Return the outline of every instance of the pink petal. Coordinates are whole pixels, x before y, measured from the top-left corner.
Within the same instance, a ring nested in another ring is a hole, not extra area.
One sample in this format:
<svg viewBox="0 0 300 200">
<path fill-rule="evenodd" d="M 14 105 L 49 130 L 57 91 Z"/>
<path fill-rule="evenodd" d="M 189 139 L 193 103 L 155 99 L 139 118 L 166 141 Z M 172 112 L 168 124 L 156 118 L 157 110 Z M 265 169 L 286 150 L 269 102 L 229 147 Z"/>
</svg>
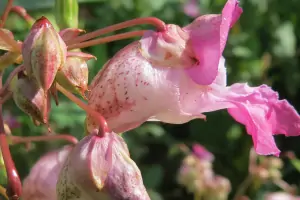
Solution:
<svg viewBox="0 0 300 200">
<path fill-rule="evenodd" d="M 210 162 L 214 160 L 214 158 L 213 154 L 208 151 L 205 147 L 199 144 L 194 144 L 192 147 L 193 152 L 195 156 L 201 160 L 205 160 L 210 161 Z"/>
<path fill-rule="evenodd" d="M 285 100 L 278 100 L 278 94 L 269 87 L 265 85 L 253 88 L 249 87 L 245 84 L 235 84 L 229 88 L 230 93 L 227 100 L 237 106 L 234 108 L 229 108 L 228 111 L 235 120 L 245 125 L 248 133 L 252 136 L 256 153 L 266 155 L 273 154 L 278 156 L 280 152 L 276 146 L 273 136 L 275 134 L 284 134 L 287 136 L 293 136 L 300 135 L 300 116 L 292 106 Z M 238 90 L 240 97 L 234 94 Z"/>
<path fill-rule="evenodd" d="M 218 72 L 218 63 L 221 56 L 225 47 L 228 35 L 230 29 L 234 24 L 237 20 L 242 12 L 242 9 L 238 5 L 237 0 L 228 0 L 223 10 L 221 15 L 206 15 L 202 16 L 197 19 L 191 24 L 185 27 L 184 30 L 190 32 L 190 43 L 194 51 L 195 56 L 198 60 L 198 64 L 190 68 L 186 69 L 186 71 L 191 78 L 198 84 L 203 85 L 208 85 L 212 83 L 216 77 Z"/>
<path fill-rule="evenodd" d="M 53 200 L 57 199 L 56 196 L 56 185 L 58 178 L 60 172 L 63 166 L 63 164 L 67 158 L 73 147 L 71 146 L 66 146 L 58 150 L 50 152 L 45 155 L 39 159 L 39 161 L 35 164 L 31 170 L 29 175 L 24 179 L 23 185 L 22 200 Z"/>
</svg>

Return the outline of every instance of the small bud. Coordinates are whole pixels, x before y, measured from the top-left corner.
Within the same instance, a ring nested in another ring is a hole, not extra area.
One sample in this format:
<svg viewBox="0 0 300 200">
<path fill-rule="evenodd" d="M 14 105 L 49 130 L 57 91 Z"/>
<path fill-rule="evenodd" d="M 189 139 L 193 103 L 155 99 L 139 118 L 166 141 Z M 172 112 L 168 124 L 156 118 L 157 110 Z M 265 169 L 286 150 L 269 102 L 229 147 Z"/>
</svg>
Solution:
<svg viewBox="0 0 300 200">
<path fill-rule="evenodd" d="M 13 98 L 16 104 L 21 110 L 29 115 L 35 120 L 36 120 L 41 123 L 46 124 L 48 123 L 48 116 L 50 109 L 50 100 L 49 95 L 46 99 L 44 98 L 48 95 L 45 95 L 45 91 L 40 87 L 38 85 L 35 79 L 31 79 L 22 73 L 19 73 L 17 77 L 14 78 L 11 85 L 10 86 L 13 93 Z"/>
<path fill-rule="evenodd" d="M 57 183 L 57 200 L 89 200 L 108 199 L 117 200 L 121 199 L 134 200 L 150 200 L 143 183 L 140 171 L 134 162 L 130 158 L 126 143 L 124 141 L 121 137 L 114 133 L 106 133 L 103 137 L 93 134 L 88 135 L 77 144 L 69 156 L 59 176 L 59 179 Z"/>
<path fill-rule="evenodd" d="M 56 81 L 62 86 L 71 92 L 81 94 L 82 96 L 86 96 L 84 94 L 88 88 L 88 67 L 86 61 L 95 57 L 89 54 L 84 53 L 80 52 L 69 52 L 72 56 L 68 56 L 65 65 L 61 68 L 63 69 L 59 70 L 56 76 Z"/>
<path fill-rule="evenodd" d="M 42 17 L 36 21 L 34 25 L 33 25 L 29 34 L 25 40 L 22 47 L 22 53 L 25 67 L 28 75 L 31 76 L 33 75 L 37 80 L 38 84 L 47 92 L 52 85 L 55 78 L 57 71 L 65 64 L 67 47 L 66 45 L 47 18 Z"/>
<path fill-rule="evenodd" d="M 78 4 L 77 0 L 55 0 L 55 18 L 57 22 L 60 29 L 69 28 L 77 28 L 78 26 Z"/>
<path fill-rule="evenodd" d="M 64 163 L 72 149 L 72 146 L 66 146 L 58 150 L 50 152 L 45 155 L 39 159 L 37 163 L 32 168 L 29 175 L 24 179 L 23 186 L 23 192 L 22 199 L 25 200 L 56 200 L 56 184 L 58 179 L 59 173 Z"/>
<path fill-rule="evenodd" d="M 73 39 L 79 35 L 81 33 L 85 32 L 84 30 L 76 28 L 68 28 L 61 30 L 59 33 L 59 34 L 64 41 L 67 41 Z"/>
</svg>

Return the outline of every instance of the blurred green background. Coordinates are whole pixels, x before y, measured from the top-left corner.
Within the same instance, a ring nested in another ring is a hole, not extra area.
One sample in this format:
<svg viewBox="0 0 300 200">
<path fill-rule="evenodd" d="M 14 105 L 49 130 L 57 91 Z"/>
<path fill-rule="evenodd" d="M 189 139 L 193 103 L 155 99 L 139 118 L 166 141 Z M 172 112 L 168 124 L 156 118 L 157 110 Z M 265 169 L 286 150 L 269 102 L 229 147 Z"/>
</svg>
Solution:
<svg viewBox="0 0 300 200">
<path fill-rule="evenodd" d="M 247 176 L 249 152 L 252 145 L 251 137 L 245 132 L 244 127 L 240 125 L 231 118 L 225 110 L 207 114 L 207 122 L 196 120 L 180 125 L 173 125 L 158 123 L 147 123 L 140 127 L 123 135 L 127 142 L 130 149 L 132 159 L 136 162 L 142 173 L 145 185 L 151 191 L 152 199 L 156 200 L 163 199 L 193 199 L 192 195 L 176 182 L 176 175 L 184 155 L 178 148 L 178 144 L 183 143 L 189 146 L 196 142 L 200 143 L 215 155 L 214 169 L 216 173 L 226 177 L 231 181 L 232 187 L 231 199 L 238 186 Z M 286 98 L 299 112 L 300 108 L 300 11 L 300 0 L 241 0 L 240 4 L 244 11 L 240 19 L 231 31 L 224 54 L 227 62 L 229 84 L 237 82 L 247 82 L 251 85 L 269 84 L 275 90 L 279 92 L 281 98 Z M 80 28 L 90 31 L 130 19 L 147 16 L 155 16 L 166 22 L 183 26 L 194 20 L 183 12 L 183 5 L 186 0 L 80 0 Z M 83 136 L 83 124 L 85 113 L 61 95 L 59 108 L 53 105 L 51 116 L 51 125 L 53 130 L 58 133 L 69 133 L 79 138 Z M 28 152 L 24 145 L 16 145 L 11 147 L 12 154 L 21 177 L 24 178 L 28 174 L 31 167 L 42 154 L 65 144 L 62 142 L 34 143 Z M 97 61 L 89 61 L 90 81 L 101 68 L 103 64 L 119 50 L 134 40 L 124 40 L 84 49 L 97 57 Z M 10 112 L 21 124 L 21 128 L 13 129 L 13 134 L 25 136 L 45 134 L 46 128 L 34 126 L 30 118 L 22 112 L 10 101 L 4 105 L 4 112 Z M 54 19 L 52 15 L 54 0 L 16 0 L 14 4 L 24 6 L 32 16 L 37 17 L 45 14 L 53 23 Z M 30 28 L 17 16 L 11 13 L 5 27 L 13 31 L 17 39 L 23 40 Z M 282 136 L 276 136 L 277 143 L 282 152 L 292 151 L 300 157 L 300 137 L 286 138 Z M 287 159 L 283 158 L 285 165 L 282 171 L 283 177 L 288 183 L 300 186 L 300 176 L 294 161 L 294 165 Z M 226 1 L 222 0 L 198 0 L 201 15 L 211 13 L 220 13 Z M 264 193 L 279 190 L 271 183 L 267 183 L 253 194 L 249 194 L 252 199 L 262 199 Z M 4 172 L 0 170 L 0 184 L 5 184 Z M 0 0 L 0 13 L 6 2 L 5 0 Z M 141 29 L 143 25 L 134 29 Z"/>
</svg>

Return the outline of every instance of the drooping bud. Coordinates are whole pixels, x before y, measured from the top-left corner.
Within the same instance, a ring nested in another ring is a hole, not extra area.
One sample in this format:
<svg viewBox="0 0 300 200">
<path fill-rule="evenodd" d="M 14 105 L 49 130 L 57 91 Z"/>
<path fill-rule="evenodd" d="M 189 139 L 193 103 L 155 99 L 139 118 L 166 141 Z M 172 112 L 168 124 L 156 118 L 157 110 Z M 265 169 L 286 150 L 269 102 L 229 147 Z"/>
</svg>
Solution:
<svg viewBox="0 0 300 200">
<path fill-rule="evenodd" d="M 34 76 L 37 80 L 38 84 L 46 91 L 48 91 L 52 84 L 55 78 L 57 71 L 65 64 L 67 47 L 66 45 L 47 18 L 41 17 L 33 25 L 29 34 L 25 40 L 22 47 L 22 52 L 24 63 L 27 72 L 29 76 Z"/>
<path fill-rule="evenodd" d="M 69 52 L 67 53 L 71 55 L 67 57 L 67 59 L 65 65 L 63 66 L 61 70 L 59 70 L 56 76 L 56 79 L 59 84 L 71 92 L 80 94 L 84 97 L 85 92 L 88 88 L 88 67 L 86 61 L 95 57 L 89 54 L 83 53 L 79 51 L 77 52 Z"/>
<path fill-rule="evenodd" d="M 76 28 L 68 28 L 61 30 L 59 33 L 59 34 L 61 37 L 65 42 L 76 37 L 81 33 L 85 32 L 84 30 Z"/>
<path fill-rule="evenodd" d="M 57 200 L 93 200 L 104 199 L 117 200 L 121 199 L 134 200 L 150 200 L 143 183 L 140 171 L 134 162 L 130 158 L 126 143 L 124 141 L 121 137 L 114 133 L 106 133 L 103 137 L 93 134 L 88 135 L 76 145 L 65 163 L 58 180 L 57 185 Z"/>
<path fill-rule="evenodd" d="M 69 27 L 72 28 L 77 28 L 78 26 L 78 4 L 77 0 L 55 0 L 55 18 L 61 30 L 62 29 Z"/>
<path fill-rule="evenodd" d="M 23 183 L 23 191 L 22 200 L 56 200 L 56 185 L 60 171 L 67 157 L 71 151 L 73 147 L 71 146 L 66 146 L 58 150 L 50 152 L 45 155 L 39 159 L 37 163 L 32 168 L 29 175 L 25 179 Z"/>
<path fill-rule="evenodd" d="M 45 99 L 45 91 L 39 86 L 38 85 L 35 79 L 32 79 L 27 76 L 21 72 L 18 76 L 14 78 L 10 86 L 11 90 L 13 93 L 13 98 L 16 104 L 21 110 L 29 115 L 35 120 L 41 123 L 46 124 L 48 123 L 48 117 L 50 110 L 50 98 Z"/>
</svg>

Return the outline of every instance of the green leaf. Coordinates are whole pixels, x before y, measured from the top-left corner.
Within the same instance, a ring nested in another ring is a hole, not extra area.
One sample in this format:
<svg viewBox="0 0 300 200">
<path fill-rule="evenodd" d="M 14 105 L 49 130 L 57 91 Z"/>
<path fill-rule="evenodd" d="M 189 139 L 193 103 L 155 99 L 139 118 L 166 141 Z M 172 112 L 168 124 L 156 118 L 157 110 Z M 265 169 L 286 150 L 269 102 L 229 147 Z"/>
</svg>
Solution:
<svg viewBox="0 0 300 200">
<path fill-rule="evenodd" d="M 285 22 L 278 27 L 274 34 L 276 39 L 277 39 L 277 42 L 274 44 L 273 49 L 274 54 L 279 57 L 292 57 L 295 55 L 296 51 L 296 38 L 294 30 L 294 25 L 290 22 Z"/>
<path fill-rule="evenodd" d="M 162 182 L 163 172 L 162 166 L 157 164 L 158 165 L 152 165 L 152 166 L 147 168 L 143 170 L 143 177 L 144 183 L 146 187 L 147 188 L 151 188 L 151 189 L 159 187 L 160 183 Z"/>
<path fill-rule="evenodd" d="M 291 159 L 291 161 L 290 159 L 291 163 L 299 173 L 300 171 L 300 160 L 298 159 Z"/>
</svg>

